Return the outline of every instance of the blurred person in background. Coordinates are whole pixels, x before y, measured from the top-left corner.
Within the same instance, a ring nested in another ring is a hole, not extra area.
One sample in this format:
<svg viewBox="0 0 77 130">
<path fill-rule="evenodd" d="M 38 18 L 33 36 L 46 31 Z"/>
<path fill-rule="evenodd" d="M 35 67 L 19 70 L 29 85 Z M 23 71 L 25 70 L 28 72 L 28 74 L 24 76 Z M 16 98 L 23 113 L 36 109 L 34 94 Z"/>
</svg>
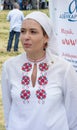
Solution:
<svg viewBox="0 0 77 130">
<path fill-rule="evenodd" d="M 19 38 L 20 34 L 21 25 L 24 18 L 24 16 L 23 12 L 18 9 L 20 8 L 18 3 L 14 2 L 16 3 L 13 3 L 13 10 L 10 11 L 7 16 L 7 19 L 10 23 L 10 30 L 8 43 L 7 47 L 7 51 L 11 51 L 12 45 L 14 38 L 15 37 L 14 47 L 14 51 L 18 51 Z"/>
<path fill-rule="evenodd" d="M 3 10 L 4 2 L 4 0 L 0 0 L 0 11 Z"/>
<path fill-rule="evenodd" d="M 17 0 L 18 5 L 19 3 L 20 9 L 21 11 L 23 8 L 23 0 Z"/>
<path fill-rule="evenodd" d="M 41 0 L 41 9 L 45 9 L 45 7 L 46 1 L 45 0 Z"/>
</svg>

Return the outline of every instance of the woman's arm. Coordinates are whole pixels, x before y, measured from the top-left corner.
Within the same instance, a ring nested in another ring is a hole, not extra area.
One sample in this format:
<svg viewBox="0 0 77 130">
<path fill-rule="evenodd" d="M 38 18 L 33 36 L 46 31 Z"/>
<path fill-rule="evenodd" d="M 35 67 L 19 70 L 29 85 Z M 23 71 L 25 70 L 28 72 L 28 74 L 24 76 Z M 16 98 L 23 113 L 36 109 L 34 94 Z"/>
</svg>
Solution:
<svg viewBox="0 0 77 130">
<path fill-rule="evenodd" d="M 66 111 L 69 125 L 69 130 L 77 130 L 77 74 L 72 66 L 70 64 L 70 68 L 69 66 L 68 69 L 65 75 L 64 84 L 64 89 L 63 87 L 64 91 L 64 98 Z"/>
<path fill-rule="evenodd" d="M 6 63 L 4 63 L 2 69 L 2 96 L 3 104 L 4 112 L 5 124 L 6 130 L 8 129 L 9 113 L 10 113 L 11 103 L 11 98 L 10 87 L 8 73 L 9 73 L 6 69 Z"/>
</svg>

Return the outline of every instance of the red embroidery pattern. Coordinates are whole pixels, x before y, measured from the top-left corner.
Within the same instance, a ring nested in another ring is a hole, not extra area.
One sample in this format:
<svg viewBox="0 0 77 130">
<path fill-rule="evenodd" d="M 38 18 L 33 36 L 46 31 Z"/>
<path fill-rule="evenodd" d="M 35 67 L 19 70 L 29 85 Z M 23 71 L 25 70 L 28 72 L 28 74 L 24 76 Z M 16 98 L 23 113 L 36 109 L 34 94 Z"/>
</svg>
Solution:
<svg viewBox="0 0 77 130">
<path fill-rule="evenodd" d="M 30 82 L 30 78 L 29 77 L 25 75 L 25 76 L 22 77 L 21 84 L 26 85 L 28 85 Z"/>
<path fill-rule="evenodd" d="M 48 81 L 46 76 L 45 73 L 48 69 L 48 65 L 45 63 L 40 63 L 39 66 L 39 70 L 41 71 L 40 76 L 38 79 L 38 83 L 40 86 L 39 85 L 38 89 L 35 94 L 36 94 L 37 99 L 38 97 L 38 100 L 39 104 L 41 100 L 43 104 L 46 97 L 46 91 L 44 89 L 46 88 L 43 86 L 47 85 Z M 29 88 L 29 86 L 28 86 L 30 83 L 30 78 L 28 77 L 28 73 L 32 68 L 32 64 L 30 63 L 25 63 L 22 67 L 22 71 L 27 72 L 26 75 L 23 76 L 21 80 L 21 84 L 23 85 L 22 90 L 20 94 L 20 96 L 23 100 L 28 102 L 29 104 L 29 99 L 31 94 Z"/>
<path fill-rule="evenodd" d="M 46 98 L 46 94 L 45 90 L 41 89 L 40 89 L 36 91 L 36 95 L 38 99 L 42 99 L 41 100 Z"/>
<path fill-rule="evenodd" d="M 41 85 L 46 85 L 48 82 L 47 78 L 45 77 L 47 76 L 43 76 L 43 75 L 38 78 L 38 83 Z"/>
<path fill-rule="evenodd" d="M 41 71 L 45 71 L 48 70 L 48 66 L 47 63 L 40 63 L 39 68 Z"/>
<path fill-rule="evenodd" d="M 30 91 L 25 89 L 26 90 L 22 90 L 20 96 L 21 98 L 28 101 L 28 100 L 30 97 Z"/>
<path fill-rule="evenodd" d="M 26 63 L 22 66 L 22 70 L 28 72 L 32 69 L 32 64 L 30 63 Z"/>
<path fill-rule="evenodd" d="M 44 101 L 46 97 L 46 93 L 44 89 L 46 88 L 44 87 L 48 82 L 46 75 L 46 73 L 44 73 L 48 70 L 48 66 L 47 63 L 40 63 L 39 66 L 39 70 L 41 71 L 41 75 L 38 79 L 38 84 L 40 85 L 38 90 L 36 92 L 36 96 L 38 99 L 39 104 L 41 100 L 43 104 L 45 101 Z M 41 89 L 40 90 L 40 88 L 41 88 Z M 42 90 L 42 88 L 43 88 L 43 89 Z"/>
<path fill-rule="evenodd" d="M 26 89 L 24 88 L 23 89 L 20 94 L 20 96 L 23 100 L 28 102 L 29 104 L 29 100 L 30 96 L 31 95 L 29 89 L 28 91 L 29 87 L 28 85 L 30 84 L 30 78 L 26 75 L 25 75 L 22 77 L 21 84 L 24 86 L 22 87 L 26 87 Z M 32 68 L 32 64 L 30 63 L 25 63 L 22 67 L 22 71 L 29 72 Z M 27 74 L 27 73 L 26 72 L 26 74 Z"/>
</svg>

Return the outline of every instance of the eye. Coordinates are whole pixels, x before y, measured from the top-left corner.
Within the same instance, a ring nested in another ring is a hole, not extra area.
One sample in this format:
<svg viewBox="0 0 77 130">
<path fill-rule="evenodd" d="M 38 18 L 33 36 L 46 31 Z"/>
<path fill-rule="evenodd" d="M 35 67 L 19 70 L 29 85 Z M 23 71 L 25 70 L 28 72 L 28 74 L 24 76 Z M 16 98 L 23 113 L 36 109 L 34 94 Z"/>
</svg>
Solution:
<svg viewBox="0 0 77 130">
<path fill-rule="evenodd" d="M 21 30 L 21 34 L 22 33 L 25 31 Z"/>
<path fill-rule="evenodd" d="M 21 33 L 26 33 L 26 31 L 21 29 Z"/>
<path fill-rule="evenodd" d="M 38 32 L 34 30 L 31 30 L 31 32 L 32 34 L 36 34 Z"/>
</svg>

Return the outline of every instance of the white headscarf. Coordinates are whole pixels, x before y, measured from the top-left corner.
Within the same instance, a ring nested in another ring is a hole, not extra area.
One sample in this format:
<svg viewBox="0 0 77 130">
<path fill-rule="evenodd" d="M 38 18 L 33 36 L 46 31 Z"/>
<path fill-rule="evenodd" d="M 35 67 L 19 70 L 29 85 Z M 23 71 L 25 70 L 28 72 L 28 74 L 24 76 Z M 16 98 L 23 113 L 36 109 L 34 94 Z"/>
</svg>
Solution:
<svg viewBox="0 0 77 130">
<path fill-rule="evenodd" d="M 51 53 L 58 54 L 58 50 L 57 46 L 58 46 L 56 42 L 56 39 L 54 34 L 51 20 L 45 13 L 39 11 L 35 11 L 27 15 L 24 19 L 28 19 L 28 18 L 32 19 L 36 21 L 42 26 L 49 38 L 47 50 L 48 53 Z"/>
</svg>

